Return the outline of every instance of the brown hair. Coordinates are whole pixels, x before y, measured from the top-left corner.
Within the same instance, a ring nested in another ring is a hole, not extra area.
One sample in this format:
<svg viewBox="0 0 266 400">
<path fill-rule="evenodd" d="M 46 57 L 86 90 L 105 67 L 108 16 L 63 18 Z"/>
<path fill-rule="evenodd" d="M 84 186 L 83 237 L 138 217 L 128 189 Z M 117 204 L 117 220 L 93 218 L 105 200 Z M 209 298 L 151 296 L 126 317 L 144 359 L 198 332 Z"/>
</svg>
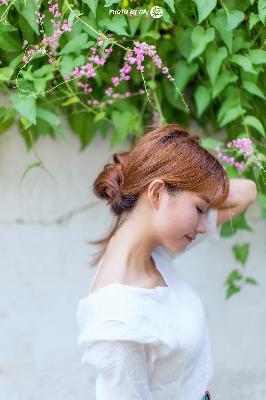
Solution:
<svg viewBox="0 0 266 400">
<path fill-rule="evenodd" d="M 87 242 L 102 246 L 90 266 L 95 266 L 103 255 L 110 239 L 117 230 L 123 219 L 122 217 L 135 207 L 139 197 L 143 194 L 151 182 L 156 178 L 162 179 L 169 194 L 184 190 L 202 193 L 214 184 L 220 189 L 212 202 L 212 206 L 216 207 L 223 203 L 229 194 L 229 179 L 224 168 L 220 162 L 200 144 L 200 137 L 189 133 L 185 128 L 175 124 L 169 124 L 157 128 L 147 133 L 142 137 L 137 139 L 131 151 L 126 151 L 113 154 L 113 163 L 105 164 L 104 168 L 93 183 L 93 191 L 96 196 L 107 201 L 111 208 L 113 214 L 118 217 L 109 234 L 101 239 Z"/>
</svg>

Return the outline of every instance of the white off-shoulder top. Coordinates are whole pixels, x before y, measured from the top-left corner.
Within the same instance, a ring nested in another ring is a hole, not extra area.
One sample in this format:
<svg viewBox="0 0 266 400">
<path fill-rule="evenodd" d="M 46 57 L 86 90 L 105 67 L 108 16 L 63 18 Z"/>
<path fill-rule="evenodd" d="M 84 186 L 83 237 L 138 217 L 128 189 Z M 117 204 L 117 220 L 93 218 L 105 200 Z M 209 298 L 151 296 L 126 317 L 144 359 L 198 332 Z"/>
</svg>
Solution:
<svg viewBox="0 0 266 400">
<path fill-rule="evenodd" d="M 141 288 L 118 283 L 109 284 L 80 299 L 78 304 L 76 317 L 79 330 L 78 345 L 83 347 L 82 362 L 90 364 L 97 368 L 96 388 L 96 400 L 201 400 L 207 390 L 213 371 L 213 364 L 212 355 L 204 309 L 199 297 L 176 270 L 172 259 L 179 255 L 170 254 L 164 247 L 159 246 L 151 254 L 158 270 L 168 286 L 158 286 L 154 288 Z M 187 246 L 186 251 L 206 238 L 220 239 L 220 228 L 217 224 L 217 209 L 210 208 L 207 213 L 207 232 L 198 235 L 196 239 Z M 91 288 L 101 265 L 100 261 L 90 287 Z"/>
</svg>

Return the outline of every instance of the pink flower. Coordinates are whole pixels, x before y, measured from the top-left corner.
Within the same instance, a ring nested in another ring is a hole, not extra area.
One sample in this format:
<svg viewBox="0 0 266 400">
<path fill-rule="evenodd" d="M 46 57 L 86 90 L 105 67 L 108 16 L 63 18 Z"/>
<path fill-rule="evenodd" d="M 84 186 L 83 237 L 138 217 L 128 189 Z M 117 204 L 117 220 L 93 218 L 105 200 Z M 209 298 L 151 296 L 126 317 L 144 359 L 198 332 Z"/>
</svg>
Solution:
<svg viewBox="0 0 266 400">
<path fill-rule="evenodd" d="M 120 82 L 120 81 L 119 77 L 112 77 L 111 79 L 114 86 L 117 86 Z"/>
<path fill-rule="evenodd" d="M 105 91 L 105 92 L 107 95 L 111 95 L 113 91 L 113 88 L 112 87 L 108 87 Z"/>
<path fill-rule="evenodd" d="M 227 147 L 235 147 L 243 151 L 245 155 L 249 156 L 253 154 L 253 152 L 252 141 L 248 138 L 241 138 L 239 139 L 234 139 L 234 140 L 227 143 Z"/>
</svg>

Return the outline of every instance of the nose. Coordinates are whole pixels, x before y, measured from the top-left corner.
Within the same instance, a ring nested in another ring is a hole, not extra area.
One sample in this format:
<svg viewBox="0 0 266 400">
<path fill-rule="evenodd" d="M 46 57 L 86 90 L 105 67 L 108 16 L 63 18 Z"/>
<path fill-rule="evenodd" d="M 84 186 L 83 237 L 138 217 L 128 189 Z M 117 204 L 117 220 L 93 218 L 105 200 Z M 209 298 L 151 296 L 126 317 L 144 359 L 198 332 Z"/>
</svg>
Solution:
<svg viewBox="0 0 266 400">
<path fill-rule="evenodd" d="M 206 214 L 202 214 L 201 219 L 200 217 L 199 222 L 197 228 L 197 233 L 206 233 L 207 231 L 207 221 Z"/>
</svg>

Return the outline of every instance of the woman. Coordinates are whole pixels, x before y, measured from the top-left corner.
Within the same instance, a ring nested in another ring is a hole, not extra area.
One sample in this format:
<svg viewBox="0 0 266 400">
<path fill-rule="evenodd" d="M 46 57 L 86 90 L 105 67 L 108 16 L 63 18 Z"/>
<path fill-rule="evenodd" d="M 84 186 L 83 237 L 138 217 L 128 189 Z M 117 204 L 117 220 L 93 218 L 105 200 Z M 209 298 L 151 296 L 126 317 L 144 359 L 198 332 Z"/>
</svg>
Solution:
<svg viewBox="0 0 266 400">
<path fill-rule="evenodd" d="M 253 181 L 245 179 L 229 179 L 224 168 L 216 158 L 200 145 L 198 136 L 189 134 L 185 129 L 175 124 L 169 124 L 151 131 L 137 140 L 131 151 L 114 154 L 114 164 L 107 164 L 94 182 L 93 190 L 96 196 L 107 200 L 117 218 L 115 226 L 106 238 L 92 242 L 104 245 L 96 262 L 100 261 L 87 297 L 80 300 L 77 311 L 77 320 L 80 330 L 78 342 L 85 350 L 82 361 L 95 366 L 99 372 L 96 382 L 96 400 L 192 400 L 211 399 L 208 387 L 212 374 L 212 356 L 203 306 L 198 296 L 175 269 L 171 259 L 206 237 L 219 237 L 219 225 L 246 209 L 256 198 L 256 186 Z"/>
</svg>

